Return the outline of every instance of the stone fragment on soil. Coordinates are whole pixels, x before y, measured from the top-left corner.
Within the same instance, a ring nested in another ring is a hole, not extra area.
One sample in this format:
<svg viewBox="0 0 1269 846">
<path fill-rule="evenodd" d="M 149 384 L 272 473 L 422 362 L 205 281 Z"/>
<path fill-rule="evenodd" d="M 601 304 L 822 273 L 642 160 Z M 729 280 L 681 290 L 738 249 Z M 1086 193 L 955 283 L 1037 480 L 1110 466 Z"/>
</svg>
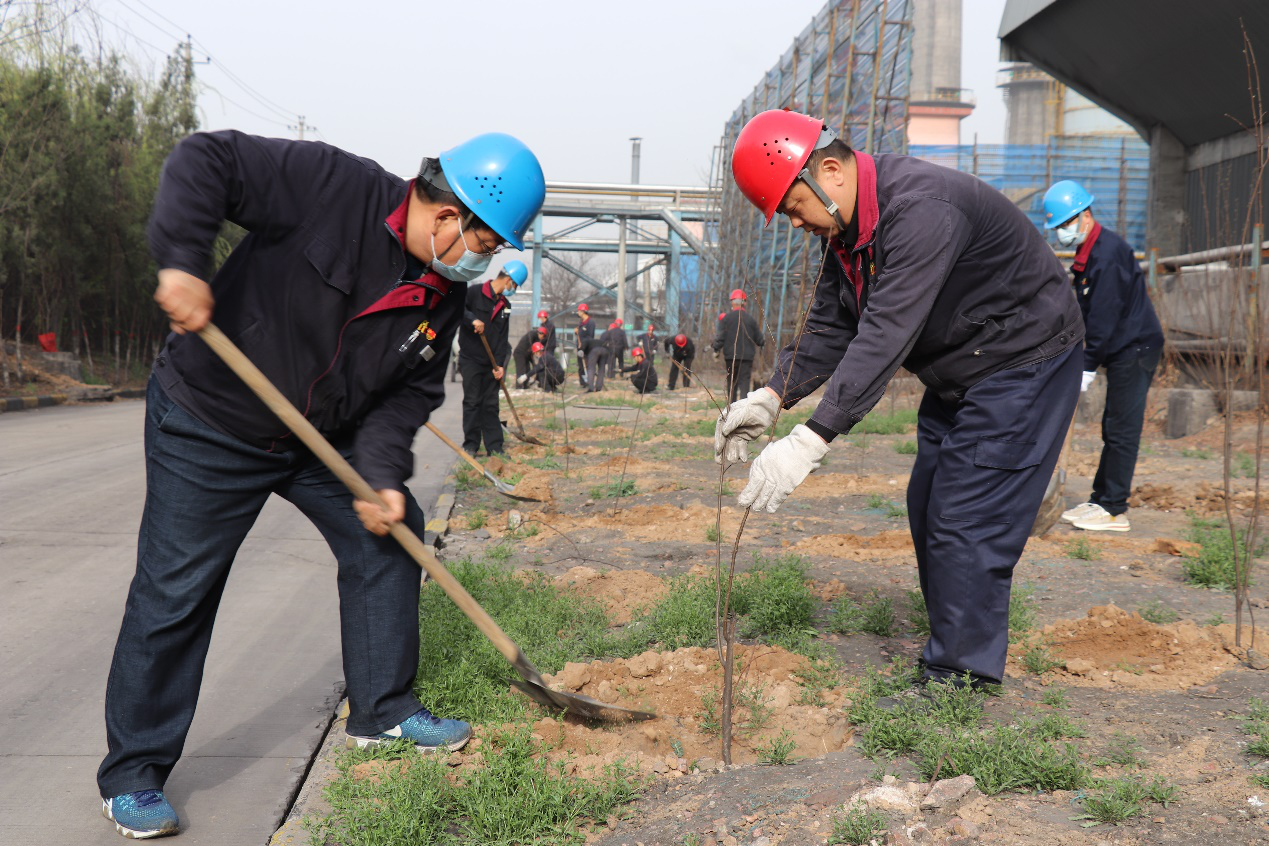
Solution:
<svg viewBox="0 0 1269 846">
<path fill-rule="evenodd" d="M 1255 649 L 1248 649 L 1246 653 L 1247 665 L 1256 670 L 1265 670 L 1269 669 L 1269 658 Z"/>
<path fill-rule="evenodd" d="M 928 795 L 922 801 L 920 806 L 924 809 L 939 809 L 951 806 L 963 799 L 976 785 L 975 779 L 969 775 L 961 775 L 950 779 L 941 780 L 936 782 Z"/>
<path fill-rule="evenodd" d="M 884 785 L 857 792 L 847 804 L 853 807 L 861 804 L 871 809 L 895 812 L 905 814 L 915 813 L 918 809 L 917 803 L 906 791 L 892 786 Z"/>
</svg>

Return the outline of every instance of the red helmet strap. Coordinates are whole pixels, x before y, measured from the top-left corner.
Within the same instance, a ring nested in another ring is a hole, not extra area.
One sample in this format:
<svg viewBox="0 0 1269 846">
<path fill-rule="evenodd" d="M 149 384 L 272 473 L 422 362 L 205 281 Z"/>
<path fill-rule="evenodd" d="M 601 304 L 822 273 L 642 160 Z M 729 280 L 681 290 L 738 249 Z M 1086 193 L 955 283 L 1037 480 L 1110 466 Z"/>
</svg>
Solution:
<svg viewBox="0 0 1269 846">
<path fill-rule="evenodd" d="M 824 205 L 828 213 L 833 217 L 841 232 L 845 231 L 846 225 L 839 212 L 839 206 L 829 196 L 813 177 L 807 168 L 803 168 L 797 178 L 804 182 Z"/>
</svg>

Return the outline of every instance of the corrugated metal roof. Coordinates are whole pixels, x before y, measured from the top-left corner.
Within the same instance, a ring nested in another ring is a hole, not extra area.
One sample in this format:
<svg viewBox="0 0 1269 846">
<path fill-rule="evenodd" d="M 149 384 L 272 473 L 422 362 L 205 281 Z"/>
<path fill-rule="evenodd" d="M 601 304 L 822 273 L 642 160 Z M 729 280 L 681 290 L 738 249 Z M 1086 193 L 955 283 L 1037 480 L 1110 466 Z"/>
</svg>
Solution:
<svg viewBox="0 0 1269 846">
<path fill-rule="evenodd" d="M 1002 58 L 1034 64 L 1147 135 L 1153 126 L 1162 125 L 1187 146 L 1228 136 L 1254 123 L 1243 29 L 1258 61 L 1269 70 L 1269 3 L 1258 0 L 1154 0 L 1150 2 L 1109 2 L 1105 0 L 1008 0 L 1001 22 Z"/>
</svg>

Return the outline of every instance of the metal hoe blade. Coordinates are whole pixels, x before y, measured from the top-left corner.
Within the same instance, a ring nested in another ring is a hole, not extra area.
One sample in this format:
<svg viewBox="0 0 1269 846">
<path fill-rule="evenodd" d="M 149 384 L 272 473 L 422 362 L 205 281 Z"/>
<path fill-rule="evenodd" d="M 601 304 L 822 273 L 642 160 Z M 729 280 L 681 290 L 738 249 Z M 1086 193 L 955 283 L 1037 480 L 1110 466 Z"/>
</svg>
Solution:
<svg viewBox="0 0 1269 846">
<path fill-rule="evenodd" d="M 429 421 L 423 425 L 444 443 L 489 481 L 500 494 L 519 501 L 540 502 L 537 498 L 516 494 L 513 487 L 499 479 L 477 461 L 437 427 Z"/>
</svg>

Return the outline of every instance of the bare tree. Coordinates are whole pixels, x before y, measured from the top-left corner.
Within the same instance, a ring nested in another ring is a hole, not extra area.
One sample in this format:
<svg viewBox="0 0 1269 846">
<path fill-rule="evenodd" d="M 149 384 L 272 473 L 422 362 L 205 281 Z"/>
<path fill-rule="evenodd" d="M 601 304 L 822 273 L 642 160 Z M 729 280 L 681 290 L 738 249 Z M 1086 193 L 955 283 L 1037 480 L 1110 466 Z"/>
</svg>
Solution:
<svg viewBox="0 0 1269 846">
<path fill-rule="evenodd" d="M 562 313 L 571 313 L 578 302 L 585 297 L 587 292 L 594 290 L 574 274 L 559 265 L 547 262 L 542 273 L 542 286 L 541 301 L 544 307 L 553 314 Z M 594 278 L 600 271 L 598 257 L 595 253 L 576 252 L 568 254 L 564 260 L 580 271 Z"/>
</svg>

